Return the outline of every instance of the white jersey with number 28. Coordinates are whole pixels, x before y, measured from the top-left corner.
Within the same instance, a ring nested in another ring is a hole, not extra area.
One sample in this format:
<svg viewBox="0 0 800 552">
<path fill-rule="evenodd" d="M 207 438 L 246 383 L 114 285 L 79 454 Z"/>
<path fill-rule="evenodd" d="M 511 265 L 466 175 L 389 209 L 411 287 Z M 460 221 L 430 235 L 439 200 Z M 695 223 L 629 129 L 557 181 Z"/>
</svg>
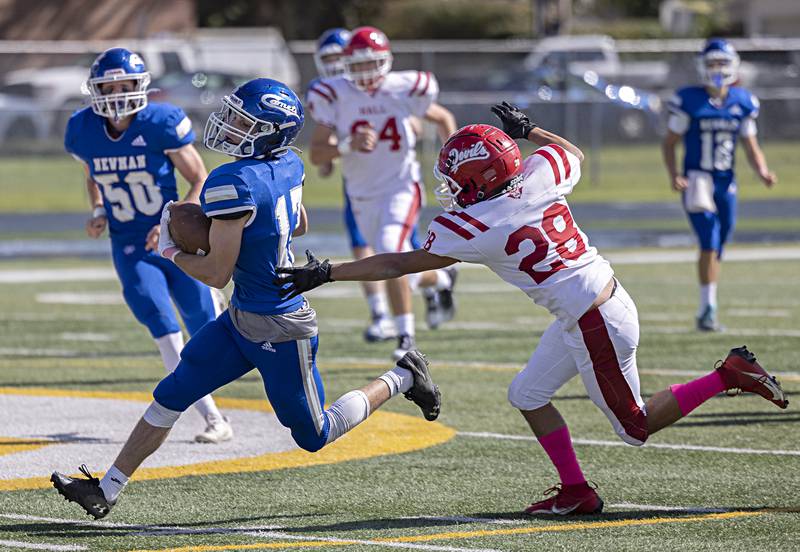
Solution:
<svg viewBox="0 0 800 552">
<path fill-rule="evenodd" d="M 560 320 L 564 328 L 570 328 L 585 313 L 613 275 L 612 267 L 589 243 L 587 237 L 575 223 L 565 198 L 573 189 L 580 177 L 580 162 L 576 156 L 554 143 L 537 150 L 523 161 L 521 183 L 512 190 L 492 199 L 477 203 L 462 210 L 443 213 L 435 218 L 429 226 L 427 240 L 423 247 L 431 253 L 473 263 L 484 264 L 507 282 L 519 288 L 538 304 L 546 308 Z"/>
</svg>

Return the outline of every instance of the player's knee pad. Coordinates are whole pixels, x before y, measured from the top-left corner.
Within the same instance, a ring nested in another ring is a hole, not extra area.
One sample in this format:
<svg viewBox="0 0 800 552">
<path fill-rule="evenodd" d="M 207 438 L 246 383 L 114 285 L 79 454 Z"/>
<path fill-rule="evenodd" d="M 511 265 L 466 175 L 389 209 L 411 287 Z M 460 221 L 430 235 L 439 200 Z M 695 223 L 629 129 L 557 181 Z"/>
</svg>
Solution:
<svg viewBox="0 0 800 552">
<path fill-rule="evenodd" d="M 143 416 L 144 421 L 150 425 L 155 427 L 166 428 L 172 428 L 179 418 L 182 412 L 169 409 L 163 406 L 156 401 L 152 401 Z"/>
<path fill-rule="evenodd" d="M 329 429 L 327 439 L 327 443 L 332 442 L 349 431 L 368 417 L 370 413 L 370 406 L 369 401 L 365 393 L 359 390 L 355 390 L 347 393 L 336 401 L 331 406 L 326 412 L 329 423 Z"/>
<path fill-rule="evenodd" d="M 642 434 L 637 435 L 639 438 L 629 435 L 624 429 L 616 430 L 617 435 L 627 444 L 633 446 L 643 446 L 649 436 L 649 435 L 646 431 Z"/>
<path fill-rule="evenodd" d="M 204 392 L 196 397 L 187 389 L 188 385 L 180 385 L 178 379 L 174 371 L 161 380 L 154 390 L 153 395 L 154 399 L 161 405 L 173 411 L 183 412 L 191 406 L 197 400 L 208 393 Z"/>
<path fill-rule="evenodd" d="M 548 404 L 552 397 L 543 391 L 538 390 L 528 382 L 524 376 L 524 372 L 520 372 L 510 384 L 507 397 L 510 404 L 515 408 L 526 411 L 540 408 Z"/>
</svg>

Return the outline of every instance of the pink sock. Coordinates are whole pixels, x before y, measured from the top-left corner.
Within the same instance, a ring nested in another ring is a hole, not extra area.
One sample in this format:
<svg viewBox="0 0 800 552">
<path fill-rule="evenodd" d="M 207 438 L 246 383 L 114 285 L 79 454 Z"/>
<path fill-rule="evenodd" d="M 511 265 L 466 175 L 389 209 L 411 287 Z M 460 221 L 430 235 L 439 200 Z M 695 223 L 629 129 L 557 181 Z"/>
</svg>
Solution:
<svg viewBox="0 0 800 552">
<path fill-rule="evenodd" d="M 564 426 L 538 439 L 540 443 L 556 468 L 560 477 L 562 484 L 567 485 L 585 484 L 586 480 L 578 463 L 573 447 L 568 427 Z"/>
<path fill-rule="evenodd" d="M 675 397 L 682 413 L 685 416 L 702 404 L 717 394 L 725 391 L 725 385 L 718 371 L 714 370 L 709 374 L 683 384 L 671 385 L 669 389 Z"/>
</svg>

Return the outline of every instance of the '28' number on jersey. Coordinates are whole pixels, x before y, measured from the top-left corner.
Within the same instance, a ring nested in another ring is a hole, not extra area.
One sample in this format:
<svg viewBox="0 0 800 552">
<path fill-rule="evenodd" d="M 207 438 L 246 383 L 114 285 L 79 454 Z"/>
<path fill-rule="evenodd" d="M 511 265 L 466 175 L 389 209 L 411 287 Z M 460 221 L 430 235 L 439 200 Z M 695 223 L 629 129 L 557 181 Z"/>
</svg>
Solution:
<svg viewBox="0 0 800 552">
<path fill-rule="evenodd" d="M 516 254 L 520 251 L 522 242 L 531 241 L 535 250 L 521 260 L 519 266 L 520 270 L 527 273 L 538 285 L 558 271 L 567 268 L 562 259 L 571 260 L 576 260 L 586 252 L 586 245 L 582 238 L 566 205 L 559 203 L 555 203 L 544 211 L 542 224 L 541 228 L 525 225 L 516 230 L 509 236 L 505 246 L 505 253 L 510 256 Z M 552 241 L 560 258 L 551 263 L 548 270 L 535 270 L 534 267 L 546 259 L 550 245 L 545 235 Z M 569 243 L 574 240 L 574 246 L 570 250 Z"/>
</svg>

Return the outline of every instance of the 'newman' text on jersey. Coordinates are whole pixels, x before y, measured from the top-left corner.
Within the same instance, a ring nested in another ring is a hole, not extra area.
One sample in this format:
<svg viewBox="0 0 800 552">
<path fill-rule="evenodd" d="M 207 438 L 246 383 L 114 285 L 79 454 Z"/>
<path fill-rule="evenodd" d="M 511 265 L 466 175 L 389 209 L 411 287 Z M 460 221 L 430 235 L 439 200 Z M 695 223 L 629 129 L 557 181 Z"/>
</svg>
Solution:
<svg viewBox="0 0 800 552">
<path fill-rule="evenodd" d="M 95 173 L 123 171 L 142 169 L 146 169 L 146 156 L 143 154 L 133 156 L 105 157 L 96 157 L 92 159 Z"/>
</svg>

